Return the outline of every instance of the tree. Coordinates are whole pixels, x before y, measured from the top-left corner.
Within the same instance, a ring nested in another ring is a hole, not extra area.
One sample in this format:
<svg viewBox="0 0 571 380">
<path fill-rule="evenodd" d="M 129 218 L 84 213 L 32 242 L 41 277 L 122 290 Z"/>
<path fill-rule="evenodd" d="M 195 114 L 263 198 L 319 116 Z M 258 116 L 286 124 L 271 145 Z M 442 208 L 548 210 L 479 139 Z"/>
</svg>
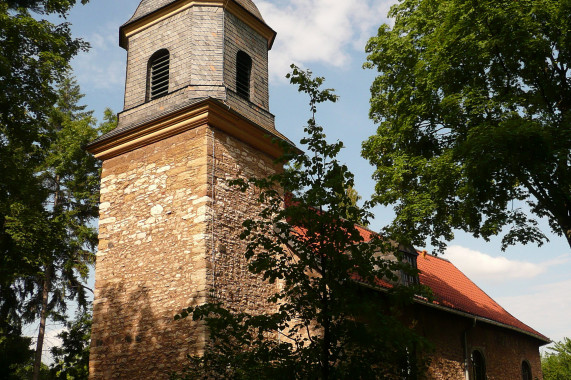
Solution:
<svg viewBox="0 0 571 380">
<path fill-rule="evenodd" d="M 89 354 L 92 319 L 90 311 L 85 310 L 77 313 L 75 320 L 71 322 L 66 322 L 66 330 L 57 336 L 63 341 L 61 347 L 53 347 L 51 350 L 55 363 L 51 366 L 50 371 L 53 379 L 61 379 L 66 380 L 70 379 L 77 380 L 88 380 L 89 365 Z"/>
<path fill-rule="evenodd" d="M 42 209 L 42 198 L 35 196 L 42 183 L 33 174 L 43 158 L 43 149 L 50 143 L 46 141 L 49 114 L 57 99 L 57 92 L 53 84 L 61 81 L 67 71 L 70 59 L 80 51 L 87 48 L 87 44 L 81 40 L 73 39 L 68 24 L 55 25 L 45 20 L 39 20 L 30 14 L 30 9 L 38 15 L 54 15 L 65 16 L 71 7 L 75 4 L 74 0 L 12 0 L 0 2 L 0 220 L 0 289 L 4 290 L 22 273 L 33 272 L 33 258 L 26 257 L 13 248 L 12 239 L 5 229 L 5 218 L 12 214 L 12 205 L 16 203 L 25 204 L 28 209 Z M 9 300 L 2 297 L 0 305 L 0 312 L 3 320 L 9 307 Z"/>
<path fill-rule="evenodd" d="M 20 331 L 21 319 L 18 314 L 20 298 L 16 297 L 13 286 L 18 279 L 36 273 L 38 266 L 38 253 L 27 248 L 18 245 L 7 228 L 9 217 L 13 222 L 20 217 L 20 225 L 37 220 L 43 209 L 44 193 L 42 180 L 34 174 L 45 157 L 45 149 L 50 143 L 47 139 L 49 132 L 48 118 L 57 98 L 57 92 L 53 84 L 61 81 L 68 68 L 70 59 L 88 45 L 82 41 L 72 38 L 69 25 L 65 23 L 58 25 L 37 18 L 48 15 L 65 16 L 71 7 L 75 4 L 75 0 L 11 0 L 0 2 L 0 330 L 3 336 L 8 331 Z M 35 12 L 35 18 L 29 11 Z"/>
<path fill-rule="evenodd" d="M 38 180 L 33 197 L 42 207 L 30 207 L 30 203 L 12 202 L 10 209 L 11 213 L 5 217 L 5 231 L 10 237 L 13 251 L 26 259 L 31 270 L 20 274 L 5 288 L 14 302 L 12 313 L 20 320 L 29 323 L 39 318 L 40 322 L 36 350 L 34 377 L 39 376 L 46 322 L 48 318 L 64 321 L 68 302 L 73 301 L 81 308 L 87 307 L 85 284 L 90 266 L 94 261 L 94 251 L 97 241 L 96 230 L 92 223 L 98 215 L 100 163 L 84 149 L 87 143 L 93 140 L 101 133 L 114 126 L 113 120 L 109 120 L 98 128 L 91 112 L 84 112 L 85 107 L 78 104 L 83 95 L 74 80 L 68 77 L 59 84 L 57 103 L 49 115 L 44 138 L 45 145 L 41 153 L 42 159 L 33 170 L 33 177 Z M 107 111 L 107 119 L 112 115 Z"/>
<path fill-rule="evenodd" d="M 542 355 L 542 369 L 544 377 L 544 380 L 565 380 L 571 378 L 571 340 L 565 337 L 563 341 L 555 343 L 554 347 L 550 349 L 554 352 Z"/>
<path fill-rule="evenodd" d="M 14 373 L 21 367 L 30 362 L 33 356 L 33 351 L 29 349 L 31 342 L 30 338 L 21 337 L 21 330 L 14 330 L 13 326 L 10 330 L 3 330 L 11 327 L 5 326 L 0 328 L 0 379 L 7 380 L 18 380 L 21 378 Z"/>
<path fill-rule="evenodd" d="M 347 186 L 345 190 L 348 198 L 350 202 L 347 206 L 351 206 L 354 208 L 347 207 L 347 212 L 352 212 L 352 210 L 358 210 L 358 203 L 362 198 L 358 193 L 356 189 L 351 186 Z M 368 223 L 357 216 L 353 216 L 349 214 L 344 216 L 346 219 L 355 221 L 357 223 L 364 226 L 368 226 Z M 342 205 L 343 207 L 346 205 Z"/>
<path fill-rule="evenodd" d="M 571 82 L 570 78 L 571 48 L 569 33 L 571 26 L 571 2 L 567 0 L 488 0 L 480 1 L 454 0 L 404 0 L 391 8 L 390 15 L 396 21 L 393 27 L 383 25 L 367 45 L 368 61 L 364 66 L 377 69 L 379 73 L 371 88 L 371 118 L 379 124 L 377 133 L 364 142 L 362 154 L 376 167 L 374 176 L 377 181 L 375 201 L 383 205 L 395 204 L 396 217 L 390 229 L 400 240 L 422 245 L 429 236 L 432 244 L 442 250 L 456 228 L 486 239 L 507 229 L 502 241 L 502 248 L 515 243 L 541 243 L 548 239 L 539 228 L 535 217 L 546 217 L 554 234 L 565 236 L 571 246 Z"/>
<path fill-rule="evenodd" d="M 262 207 L 258 218 L 245 221 L 241 237 L 248 242 L 246 254 L 251 272 L 270 283 L 279 283 L 279 290 L 269 299 L 270 309 L 259 315 L 229 312 L 220 302 L 185 309 L 176 319 L 192 316 L 194 320 L 202 320 L 207 325 L 210 339 L 204 355 L 192 357 L 189 367 L 176 378 L 290 379 L 407 378 L 417 371 L 416 355 L 425 348 L 424 342 L 399 320 L 393 297 L 406 305 L 413 293 L 420 289 L 396 286 L 387 296 L 374 287 L 380 279 L 396 280 L 395 271 L 406 268 L 400 261 L 386 259 L 382 252 L 394 251 L 389 243 L 373 234 L 369 239 L 355 223 L 359 220 L 367 220 L 371 215 L 369 211 L 356 207 L 347 188 L 353 187 L 353 175 L 335 158 L 344 145 L 340 142 L 330 144 L 326 142 L 323 128 L 316 123 L 315 114 L 319 103 L 338 99 L 331 89 L 320 90 L 324 78 L 311 78 L 311 72 L 294 67 L 289 80 L 309 97 L 312 116 L 305 128 L 307 135 L 301 142 L 309 152 L 298 154 L 282 144 L 286 152 L 279 162 L 290 164 L 284 171 L 265 178 L 237 179 L 231 183 L 244 191 L 253 187 Z"/>
</svg>

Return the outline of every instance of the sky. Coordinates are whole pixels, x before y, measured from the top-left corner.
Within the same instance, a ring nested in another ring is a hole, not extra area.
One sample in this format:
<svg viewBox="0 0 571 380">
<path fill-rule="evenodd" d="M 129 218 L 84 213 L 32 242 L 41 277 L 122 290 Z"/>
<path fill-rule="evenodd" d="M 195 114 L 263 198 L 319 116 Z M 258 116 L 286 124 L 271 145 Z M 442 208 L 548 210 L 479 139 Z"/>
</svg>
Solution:
<svg viewBox="0 0 571 380">
<path fill-rule="evenodd" d="M 346 146 L 340 155 L 340 160 L 345 163 L 355 175 L 357 192 L 366 200 L 374 192 L 373 169 L 360 155 L 361 143 L 376 131 L 375 125 L 368 117 L 370 92 L 369 88 L 375 76 L 375 71 L 361 68 L 367 57 L 364 49 L 367 41 L 382 23 L 392 24 L 387 15 L 390 7 L 396 0 L 364 0 L 360 1 L 332 0 L 254 0 L 266 22 L 278 33 L 270 55 L 270 111 L 276 116 L 276 128 L 296 143 L 302 138 L 304 122 L 309 118 L 307 100 L 284 78 L 291 63 L 310 69 L 317 75 L 326 77 L 326 86 L 335 89 L 341 99 L 335 104 L 318 108 L 317 121 L 324 127 L 329 141 L 342 140 Z M 541 246 L 514 246 L 502 252 L 499 238 L 486 242 L 458 232 L 442 257 L 451 261 L 481 288 L 517 318 L 555 341 L 571 336 L 571 251 L 564 237 L 549 235 L 550 242 Z M 119 113 L 123 106 L 126 53 L 118 44 L 118 29 L 134 12 L 140 0 L 92 0 L 87 5 L 75 7 L 66 21 L 71 23 L 74 34 L 90 43 L 91 49 L 75 58 L 72 64 L 75 75 L 85 95 L 84 102 L 100 119 L 106 106 Z M 393 214 L 390 208 L 377 207 L 371 228 L 378 231 L 391 220 Z M 544 231 L 550 231 L 547 222 L 539 221 Z M 58 332 L 52 329 L 51 336 Z"/>
</svg>

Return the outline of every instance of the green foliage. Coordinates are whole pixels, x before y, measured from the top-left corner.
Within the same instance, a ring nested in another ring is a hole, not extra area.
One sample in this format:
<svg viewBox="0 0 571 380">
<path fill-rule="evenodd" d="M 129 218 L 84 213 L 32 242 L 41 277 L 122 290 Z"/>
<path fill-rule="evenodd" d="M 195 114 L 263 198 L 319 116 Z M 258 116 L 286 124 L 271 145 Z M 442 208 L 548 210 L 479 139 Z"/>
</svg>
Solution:
<svg viewBox="0 0 571 380">
<path fill-rule="evenodd" d="M 570 77 L 571 51 L 569 32 L 571 28 L 571 0 L 489 0 L 479 1 L 453 0 L 404 0 L 392 7 L 389 15 L 395 19 L 394 27 L 383 25 L 367 45 L 368 61 L 365 66 L 379 71 L 371 89 L 371 118 L 380 125 L 376 134 L 364 142 L 362 154 L 377 168 L 374 175 L 377 181 L 375 201 L 385 205 L 394 205 L 397 217 L 389 230 L 400 240 L 423 246 L 429 236 L 432 244 L 441 248 L 453 237 L 453 229 L 460 229 L 485 239 L 503 232 L 503 248 L 514 243 L 541 243 L 547 239 L 532 215 L 520 205 L 526 201 L 533 215 L 547 218 L 554 233 L 565 236 L 571 245 L 571 81 Z"/>
<path fill-rule="evenodd" d="M 553 352 L 542 355 L 542 369 L 544 377 L 544 380 L 564 380 L 571 379 L 571 340 L 565 337 L 563 341 L 555 343 L 554 347 L 550 348 Z"/>
<path fill-rule="evenodd" d="M 69 61 L 79 52 L 87 49 L 88 44 L 72 37 L 68 23 L 55 24 L 41 17 L 47 16 L 65 18 L 76 0 L 8 0 L 0 2 L 0 322 L 8 321 L 12 327 L 19 330 L 23 322 L 30 322 L 40 316 L 40 326 L 34 378 L 39 375 L 44 322 L 50 313 L 52 318 L 61 318 L 68 300 L 77 300 L 81 304 L 85 303 L 85 292 L 81 281 L 87 276 L 87 267 L 93 259 L 91 249 L 96 235 L 87 223 L 94 217 L 97 192 L 96 176 L 98 168 L 94 160 L 80 148 L 97 135 L 92 116 L 73 108 L 81 97 L 78 87 L 68 77 Z"/>
<path fill-rule="evenodd" d="M 368 226 L 368 223 L 361 219 L 356 215 L 352 215 L 353 210 L 358 210 L 358 203 L 362 198 L 358 193 L 352 186 L 348 186 L 345 190 L 350 203 L 346 206 L 353 206 L 351 207 L 347 207 L 347 212 L 350 213 L 345 216 L 348 220 L 353 220 L 357 223 L 363 226 Z M 341 207 L 345 207 L 344 203 Z"/>
<path fill-rule="evenodd" d="M 29 192 L 26 198 L 8 197 L 2 231 L 5 244 L 1 259 L 6 265 L 2 267 L 0 310 L 2 319 L 10 318 L 18 327 L 23 323 L 31 323 L 39 318 L 42 324 L 48 318 L 65 321 L 68 302 L 74 301 L 81 309 L 87 306 L 85 285 L 90 266 L 94 261 L 94 251 L 97 241 L 97 234 L 93 222 L 98 214 L 100 163 L 84 149 L 87 143 L 116 126 L 115 117 L 110 110 L 106 111 L 104 123 L 97 127 L 91 112 L 85 112 L 85 106 L 79 105 L 82 95 L 78 86 L 72 78 L 67 77 L 59 84 L 57 102 L 47 115 L 46 126 L 42 133 L 42 144 L 37 144 L 38 156 L 35 165 L 28 168 L 33 181 L 21 183 L 21 192 Z M 40 328 L 38 339 L 40 346 L 43 340 L 43 329 Z"/>
<path fill-rule="evenodd" d="M 29 380 L 33 379 L 34 373 L 34 365 L 33 360 L 31 360 L 22 366 L 18 366 L 12 375 L 14 380 Z M 49 368 L 45 363 L 41 363 L 38 373 L 38 380 L 52 380 L 50 375 Z"/>
<path fill-rule="evenodd" d="M 31 247 L 41 247 L 42 233 L 47 230 L 47 215 L 44 203 L 50 192 L 37 174 L 44 161 L 53 142 L 53 127 L 50 123 L 50 116 L 59 93 L 53 84 L 63 81 L 72 57 L 88 47 L 85 42 L 72 38 L 68 24 L 56 25 L 50 22 L 33 17 L 29 10 L 43 14 L 56 14 L 64 17 L 76 1 L 62 0 L 11 0 L 0 2 L 0 303 L 0 319 L 10 318 L 13 323 L 18 323 L 18 299 L 14 294 L 14 283 L 23 277 L 37 274 L 43 254 L 43 248 L 35 251 Z M 50 234 L 45 240 L 52 239 Z"/>
<path fill-rule="evenodd" d="M 66 78 L 59 87 L 56 107 L 52 109 L 48 121 L 49 128 L 45 134 L 47 143 L 42 152 L 44 158 L 35 169 L 34 176 L 38 181 L 35 197 L 41 199 L 42 208 L 33 208 L 24 202 L 12 203 L 10 213 L 6 218 L 6 231 L 10 236 L 14 249 L 23 260 L 27 260 L 31 270 L 27 273 L 22 273 L 11 289 L 19 294 L 21 317 L 28 322 L 35 320 L 42 310 L 42 288 L 45 280 L 49 281 L 50 297 L 48 308 L 50 313 L 65 312 L 67 300 L 77 300 L 82 307 L 86 305 L 85 288 L 82 284 L 87 278 L 89 266 L 94 260 L 93 250 L 97 241 L 96 229 L 90 223 L 98 216 L 99 162 L 83 148 L 103 131 L 95 126 L 95 121 L 90 112 L 83 112 L 85 106 L 77 105 L 82 96 L 77 85 L 71 78 Z"/>
<path fill-rule="evenodd" d="M 89 371 L 89 353 L 92 321 L 91 312 L 84 311 L 77 314 L 74 321 L 66 323 L 66 330 L 57 336 L 63 341 L 61 347 L 53 347 L 51 350 L 54 360 L 54 364 L 50 367 L 51 378 L 55 380 L 87 380 Z"/>
<path fill-rule="evenodd" d="M 33 351 L 29 349 L 32 339 L 23 337 L 22 338 L 20 329 L 15 329 L 6 324 L 1 324 L 3 325 L 0 329 L 0 379 L 7 380 L 18 380 L 22 378 L 15 373 L 18 369 L 23 367 L 32 360 Z"/>
<path fill-rule="evenodd" d="M 414 292 L 420 289 L 397 286 L 387 294 L 373 288 L 379 279 L 396 281 L 396 272 L 405 268 L 401 262 L 385 259 L 383 252 L 393 251 L 393 247 L 377 236 L 365 240 L 354 222 L 365 221 L 372 215 L 366 208 L 358 208 L 347 189 L 353 187 L 353 175 L 335 158 L 344 145 L 340 142 L 331 144 L 326 141 L 323 128 L 317 124 L 315 117 L 318 103 L 337 100 L 331 89 L 322 90 L 323 78 L 312 78 L 311 73 L 292 66 L 293 70 L 287 78 L 309 97 L 312 116 L 305 128 L 306 136 L 301 142 L 309 153 L 299 153 L 283 142 L 284 154 L 279 162 L 290 164 L 286 170 L 265 178 L 238 179 L 230 182 L 250 195 L 257 194 L 262 209 L 256 220 L 245 220 L 241 238 L 248 242 L 246 254 L 250 271 L 269 283 L 279 283 L 277 292 L 268 300 L 270 308 L 259 315 L 229 312 L 222 304 L 211 303 L 183 310 L 175 319 L 190 317 L 207 325 L 210 338 L 204 355 L 191 357 L 189 367 L 175 378 L 287 379 L 412 378 L 423 364 L 415 359 L 426 347 L 425 343 L 401 322 L 398 305 L 408 305 Z"/>
<path fill-rule="evenodd" d="M 6 0 L 5 2 L 9 9 L 16 10 L 23 9 L 29 9 L 40 14 L 57 14 L 64 17 L 67 13 L 77 2 L 76 0 Z M 81 0 L 81 4 L 86 4 L 89 0 Z"/>
</svg>

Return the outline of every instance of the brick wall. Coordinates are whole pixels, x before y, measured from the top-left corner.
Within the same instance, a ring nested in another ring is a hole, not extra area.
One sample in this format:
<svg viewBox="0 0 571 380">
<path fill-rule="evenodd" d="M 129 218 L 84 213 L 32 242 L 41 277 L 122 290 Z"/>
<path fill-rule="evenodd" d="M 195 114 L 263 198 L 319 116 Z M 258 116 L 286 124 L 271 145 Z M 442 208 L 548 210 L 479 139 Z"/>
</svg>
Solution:
<svg viewBox="0 0 571 380">
<path fill-rule="evenodd" d="M 430 340 L 435 346 L 435 351 L 431 358 L 431 364 L 428 374 L 428 379 L 465 379 L 464 370 L 464 332 L 466 332 L 466 339 L 469 356 L 474 349 L 478 349 L 484 355 L 488 380 L 516 380 L 521 379 L 521 367 L 523 360 L 527 360 L 531 366 L 533 378 L 542 379 L 539 351 L 540 342 L 524 334 L 478 321 L 474 326 L 471 319 L 417 304 L 415 314 L 418 322 L 417 326 L 418 332 Z"/>
</svg>

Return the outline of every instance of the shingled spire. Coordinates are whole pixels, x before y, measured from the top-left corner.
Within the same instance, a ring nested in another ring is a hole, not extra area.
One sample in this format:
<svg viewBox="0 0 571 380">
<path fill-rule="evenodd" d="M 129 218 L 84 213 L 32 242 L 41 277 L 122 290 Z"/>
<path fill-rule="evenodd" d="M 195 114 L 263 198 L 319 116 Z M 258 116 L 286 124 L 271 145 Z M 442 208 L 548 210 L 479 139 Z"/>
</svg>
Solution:
<svg viewBox="0 0 571 380">
<path fill-rule="evenodd" d="M 120 45 L 128 51 L 124 109 L 118 116 L 119 124 L 115 130 L 95 141 L 92 148 L 142 126 L 210 99 L 216 99 L 257 126 L 280 138 L 285 139 L 275 129 L 273 115 L 269 112 L 268 53 L 277 34 L 263 20 L 258 9 L 251 0 L 210 0 L 206 2 L 183 0 L 143 0 L 130 20 L 120 27 Z"/>
<path fill-rule="evenodd" d="M 143 0 L 139 5 L 134 14 L 124 25 L 124 26 L 129 24 L 150 14 L 156 11 L 178 1 L 179 0 Z M 257 18 L 263 22 L 263 19 L 261 14 L 257 7 L 252 1 L 248 0 L 232 0 L 234 1 Z"/>
</svg>

